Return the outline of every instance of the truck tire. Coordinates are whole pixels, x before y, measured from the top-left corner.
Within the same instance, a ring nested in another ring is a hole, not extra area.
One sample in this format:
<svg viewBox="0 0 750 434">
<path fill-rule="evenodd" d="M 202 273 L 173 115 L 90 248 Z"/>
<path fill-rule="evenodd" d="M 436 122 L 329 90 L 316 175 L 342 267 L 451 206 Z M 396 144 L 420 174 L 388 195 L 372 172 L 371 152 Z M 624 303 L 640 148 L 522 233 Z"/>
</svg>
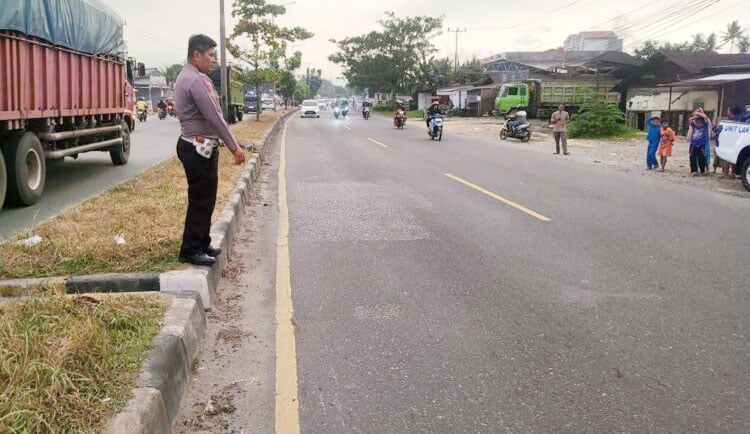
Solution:
<svg viewBox="0 0 750 434">
<path fill-rule="evenodd" d="M 743 185 L 746 189 L 746 190 L 750 191 L 750 157 L 745 159 L 742 165 L 741 172 L 740 174 Z"/>
<path fill-rule="evenodd" d="M 7 199 L 8 204 L 27 206 L 35 204 L 40 198 L 45 187 L 46 173 L 46 164 L 43 149 L 37 136 L 32 131 L 12 134 L 3 151 L 6 159 L 7 177 Z"/>
<path fill-rule="evenodd" d="M 233 106 L 229 106 L 227 110 L 228 110 L 228 123 L 230 124 L 234 124 L 236 121 L 236 114 L 235 110 Z"/>
<path fill-rule="evenodd" d="M 236 112 L 236 117 L 238 121 L 242 121 L 243 117 L 243 111 L 241 107 L 237 107 L 235 108 Z"/>
<path fill-rule="evenodd" d="M 0 209 L 2 209 L 5 200 L 7 188 L 7 173 L 5 163 L 3 156 L 2 150 L 0 148 Z"/>
<path fill-rule="evenodd" d="M 110 154 L 111 160 L 113 164 L 118 166 L 127 164 L 129 159 L 130 149 L 130 130 L 127 122 L 123 121 L 121 123 L 122 128 L 120 136 L 123 140 L 123 143 L 110 150 Z"/>
</svg>

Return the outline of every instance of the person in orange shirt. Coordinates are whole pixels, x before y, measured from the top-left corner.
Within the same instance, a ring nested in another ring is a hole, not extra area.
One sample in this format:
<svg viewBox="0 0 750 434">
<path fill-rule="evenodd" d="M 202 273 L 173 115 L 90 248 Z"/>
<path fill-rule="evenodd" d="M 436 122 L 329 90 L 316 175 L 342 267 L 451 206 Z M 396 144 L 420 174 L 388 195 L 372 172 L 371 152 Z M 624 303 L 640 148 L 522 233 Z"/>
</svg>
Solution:
<svg viewBox="0 0 750 434">
<path fill-rule="evenodd" d="M 675 139 L 675 132 L 669 127 L 669 123 L 665 120 L 662 120 L 661 127 L 660 139 L 660 143 L 657 150 L 657 155 L 659 155 L 661 165 L 659 170 L 664 172 L 668 157 L 671 157 L 673 144 Z"/>
</svg>

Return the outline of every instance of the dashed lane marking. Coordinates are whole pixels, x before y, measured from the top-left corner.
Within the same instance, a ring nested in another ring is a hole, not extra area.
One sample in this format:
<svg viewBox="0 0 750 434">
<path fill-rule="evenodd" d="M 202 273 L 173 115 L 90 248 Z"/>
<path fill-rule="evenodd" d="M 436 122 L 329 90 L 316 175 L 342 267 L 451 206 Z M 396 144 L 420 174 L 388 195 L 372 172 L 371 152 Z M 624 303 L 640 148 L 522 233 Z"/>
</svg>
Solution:
<svg viewBox="0 0 750 434">
<path fill-rule="evenodd" d="M 452 174 L 446 173 L 445 176 L 466 186 L 484 194 L 492 198 L 518 210 L 526 214 L 545 222 L 551 221 L 551 219 L 526 207 L 490 191 L 482 187 L 461 178 Z"/>
<path fill-rule="evenodd" d="M 371 138 L 368 138 L 368 140 L 384 148 L 388 148 L 388 145 L 386 145 L 378 141 Z"/>
</svg>

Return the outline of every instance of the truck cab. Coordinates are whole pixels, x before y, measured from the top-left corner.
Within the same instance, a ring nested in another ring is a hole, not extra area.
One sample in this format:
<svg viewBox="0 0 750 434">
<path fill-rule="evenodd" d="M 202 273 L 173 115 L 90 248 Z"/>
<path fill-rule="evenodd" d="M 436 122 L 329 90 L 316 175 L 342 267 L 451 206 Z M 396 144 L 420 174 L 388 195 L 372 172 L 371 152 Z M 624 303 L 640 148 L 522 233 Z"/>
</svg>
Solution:
<svg viewBox="0 0 750 434">
<path fill-rule="evenodd" d="M 727 121 L 720 121 L 721 131 L 718 139 L 719 145 L 716 149 L 717 155 L 723 160 L 735 165 L 735 172 L 740 175 L 742 182 L 745 188 L 750 192 L 750 123 L 745 122 Z"/>
<path fill-rule="evenodd" d="M 530 95 L 530 90 L 528 84 L 524 83 L 508 83 L 503 85 L 499 91 L 495 101 L 495 103 L 498 114 L 507 115 L 511 110 L 520 106 L 524 106 L 529 107 Z"/>
</svg>

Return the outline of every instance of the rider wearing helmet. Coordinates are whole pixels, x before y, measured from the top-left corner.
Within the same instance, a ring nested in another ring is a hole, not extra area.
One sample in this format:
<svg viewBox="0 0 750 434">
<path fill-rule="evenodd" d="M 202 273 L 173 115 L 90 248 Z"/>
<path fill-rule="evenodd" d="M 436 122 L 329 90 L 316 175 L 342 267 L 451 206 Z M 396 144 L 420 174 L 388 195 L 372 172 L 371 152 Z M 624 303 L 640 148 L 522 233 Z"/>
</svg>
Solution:
<svg viewBox="0 0 750 434">
<path fill-rule="evenodd" d="M 430 124 L 430 120 L 436 115 L 442 115 L 442 111 L 440 110 L 439 103 L 435 100 L 427 110 L 426 123 L 426 124 L 429 129 Z"/>
<path fill-rule="evenodd" d="M 144 97 L 140 97 L 137 102 L 135 107 L 137 111 L 146 111 L 148 107 L 147 103 L 145 102 Z"/>
<path fill-rule="evenodd" d="M 527 122 L 527 113 L 525 110 L 525 106 L 520 106 L 516 109 L 515 113 L 510 116 L 511 120 L 506 122 L 507 127 L 511 130 L 515 129 L 518 126 L 523 124 Z"/>
</svg>

